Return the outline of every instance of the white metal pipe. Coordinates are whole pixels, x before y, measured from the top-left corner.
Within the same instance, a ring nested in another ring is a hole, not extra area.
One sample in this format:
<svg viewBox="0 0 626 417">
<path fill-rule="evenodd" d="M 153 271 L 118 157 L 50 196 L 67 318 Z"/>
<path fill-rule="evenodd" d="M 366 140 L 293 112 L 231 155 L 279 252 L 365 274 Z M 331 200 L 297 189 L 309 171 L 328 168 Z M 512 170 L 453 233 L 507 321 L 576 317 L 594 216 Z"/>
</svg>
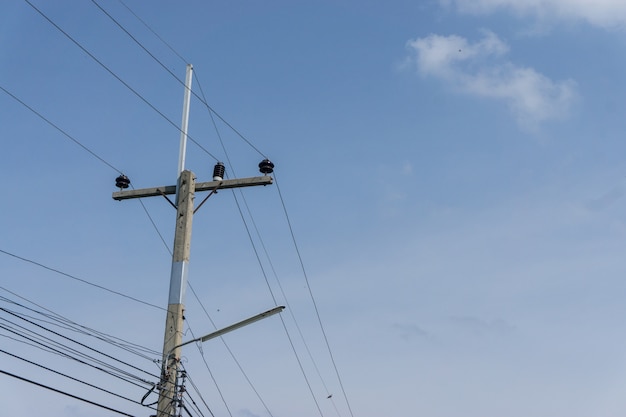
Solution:
<svg viewBox="0 0 626 417">
<path fill-rule="evenodd" d="M 183 110 L 181 126 L 181 134 L 177 178 L 185 168 L 185 160 L 188 131 L 189 114 L 191 93 L 192 77 L 193 68 L 192 64 L 187 64 L 184 97 Z"/>
<path fill-rule="evenodd" d="M 196 342 L 204 342 L 211 339 L 221 336 L 232 331 L 248 325 L 281 312 L 285 309 L 285 306 L 279 306 L 269 310 L 221 329 L 206 335 L 180 344 L 171 350 Z"/>
</svg>

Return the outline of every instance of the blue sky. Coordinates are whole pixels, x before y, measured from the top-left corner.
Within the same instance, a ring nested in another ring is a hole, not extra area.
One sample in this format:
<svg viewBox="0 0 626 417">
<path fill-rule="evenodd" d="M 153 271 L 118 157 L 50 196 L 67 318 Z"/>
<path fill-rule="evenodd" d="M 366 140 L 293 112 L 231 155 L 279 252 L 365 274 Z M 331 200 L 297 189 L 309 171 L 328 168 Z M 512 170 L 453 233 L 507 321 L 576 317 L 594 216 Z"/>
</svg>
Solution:
<svg viewBox="0 0 626 417">
<path fill-rule="evenodd" d="M 265 280 L 232 193 L 225 190 L 212 197 L 195 215 L 189 279 L 200 301 L 187 293 L 187 339 L 213 330 L 207 314 L 219 328 L 274 306 L 268 285 L 283 304 L 274 269 L 290 308 L 282 315 L 302 367 L 298 363 L 280 320 L 274 317 L 224 337 L 261 399 L 257 396 L 220 340 L 186 348 L 184 365 L 215 414 L 239 417 L 333 416 L 602 417 L 622 416 L 626 407 L 625 306 L 626 179 L 624 98 L 626 3 L 618 0 L 501 0 L 257 2 L 175 2 L 123 0 L 98 3 L 179 79 L 184 79 L 186 61 L 195 65 L 194 91 L 261 152 L 253 149 L 217 117 L 216 129 L 207 110 L 197 98 L 192 99 L 189 135 L 203 146 L 188 144 L 187 167 L 202 181 L 209 181 L 215 161 L 205 150 L 228 163 L 230 177 L 256 176 L 258 162 L 267 155 L 276 165 L 277 184 L 243 191 L 270 261 L 243 207 L 269 286 Z M 136 188 L 175 184 L 180 131 L 167 120 L 180 124 L 184 87 L 91 2 L 31 2 L 108 69 L 102 67 L 25 2 L 3 2 L 0 7 L 0 108 L 4 150 L 0 155 L 4 194 L 0 231 L 1 296 L 17 301 L 16 294 L 77 322 L 157 351 L 161 350 L 164 312 L 13 257 L 9 253 L 158 306 L 166 306 L 171 257 L 156 228 L 171 249 L 175 212 L 163 198 L 143 199 L 154 225 L 138 201 L 112 201 L 116 169 L 128 175 Z M 109 416 L 110 412 L 0 375 L 6 415 Z M 5 355 L 1 370 L 69 391 L 138 416 L 151 411 L 81 386 Z M 146 390 L 118 386 L 109 378 L 14 339 L 1 327 L 2 349 L 124 392 L 138 401 Z M 286 208 L 345 394 L 327 352 L 282 205 Z M 101 158 L 104 164 L 6 93 L 10 92 Z M 130 357 L 137 366 L 158 371 L 156 364 Z M 129 8 L 176 51 L 170 49 L 130 12 Z M 301 342 L 292 312 L 308 344 Z M 139 94 L 132 93 L 109 70 Z"/>
</svg>

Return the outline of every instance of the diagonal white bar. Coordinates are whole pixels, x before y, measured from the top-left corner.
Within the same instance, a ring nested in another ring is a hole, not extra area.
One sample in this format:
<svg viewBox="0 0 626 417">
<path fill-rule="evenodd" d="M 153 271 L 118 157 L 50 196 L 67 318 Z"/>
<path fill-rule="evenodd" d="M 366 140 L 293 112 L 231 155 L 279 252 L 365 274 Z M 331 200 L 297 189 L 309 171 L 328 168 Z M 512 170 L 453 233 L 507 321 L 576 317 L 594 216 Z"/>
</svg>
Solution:
<svg viewBox="0 0 626 417">
<path fill-rule="evenodd" d="M 221 336 L 227 333 L 240 328 L 248 325 L 281 312 L 285 309 L 285 306 L 279 306 L 254 316 L 231 325 L 206 335 L 183 343 L 174 348 L 179 348 L 186 345 L 196 342 L 204 342 L 211 339 Z"/>
</svg>

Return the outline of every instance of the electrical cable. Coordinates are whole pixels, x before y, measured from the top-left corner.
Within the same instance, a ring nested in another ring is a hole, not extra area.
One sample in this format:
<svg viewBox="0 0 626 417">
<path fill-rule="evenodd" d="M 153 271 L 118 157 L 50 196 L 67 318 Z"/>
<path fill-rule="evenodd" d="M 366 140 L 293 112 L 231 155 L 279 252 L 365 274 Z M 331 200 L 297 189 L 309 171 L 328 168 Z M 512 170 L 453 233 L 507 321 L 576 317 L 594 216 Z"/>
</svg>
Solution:
<svg viewBox="0 0 626 417">
<path fill-rule="evenodd" d="M 85 150 L 97 159 L 123 176 L 123 172 L 104 159 L 80 142 L 79 140 L 72 136 L 64 130 L 37 111 L 32 107 L 4 88 L 0 85 L 0 89 L 15 100 L 40 118 L 54 128 Z M 156 227 L 152 218 L 144 204 L 140 201 L 142 206 L 152 224 Z M 167 246 L 160 232 L 156 229 L 159 236 L 164 244 Z M 135 188 L 131 183 L 131 188 Z"/>
<path fill-rule="evenodd" d="M 281 203 L 285 214 L 288 225 L 292 239 L 304 276 L 310 296 L 313 302 L 314 307 L 324 338 L 327 347 L 336 373 L 340 383 L 342 391 L 344 392 L 344 397 L 346 397 L 346 402 L 348 402 L 336 365 L 333 357 L 327 337 L 322 324 L 321 319 L 318 308 L 311 290 L 308 278 L 300 252 L 297 243 L 284 201 L 282 195 L 279 188 L 277 183 L 278 189 Z M 196 73 L 194 71 L 194 77 L 196 78 L 197 84 L 200 90 L 203 97 L 199 100 L 204 103 L 209 111 L 209 113 L 220 142 L 228 160 L 230 161 L 220 134 L 218 130 L 212 115 L 214 113 L 232 129 L 236 133 L 259 153 L 264 156 L 265 155 L 255 147 L 233 127 L 220 117 L 208 104 L 201 84 Z M 249 231 L 244 217 L 236 197 L 235 196 L 236 203 L 238 207 L 243 221 L 246 225 L 246 229 L 248 233 L 249 238 L 252 243 L 254 251 L 260 266 L 263 274 L 266 280 L 267 285 L 275 304 L 276 304 L 276 300 L 270 285 L 268 281 L 263 267 L 257 252 L 251 236 Z M 293 318 L 297 328 L 305 344 L 306 348 L 309 353 L 311 359 L 313 359 L 310 352 L 308 346 L 304 340 L 304 338 L 295 318 L 292 313 Z M 314 360 L 313 362 L 315 367 L 326 389 L 327 393 L 329 392 L 324 383 L 318 368 Z M 287 300 L 286 296 L 277 278 L 278 285 L 281 291 L 285 300 Z M 255 228 L 259 237 L 260 235 L 257 229 L 254 220 L 252 216 L 251 217 L 252 221 Z M 251 212 L 244 197 L 243 199 L 248 211 L 251 216 Z M 262 248 L 263 247 L 267 257 L 267 252 L 265 249 L 265 245 L 261 239 Z M 348 407 L 352 416 L 353 414 L 349 402 Z M 270 265 L 275 272 L 270 259 Z M 151 28 L 149 29 L 156 34 Z M 232 168 L 232 164 L 228 163 Z M 181 56 L 177 53 L 176 53 L 179 57 Z M 157 35 L 160 39 L 162 38 Z M 169 47 L 169 45 L 165 44 Z M 185 59 L 181 57 L 183 60 Z"/>
<path fill-rule="evenodd" d="M 198 405 L 189 392 L 183 382 L 181 386 L 182 393 L 181 396 L 181 404 L 184 408 L 184 404 L 182 401 L 183 398 L 187 397 L 188 401 L 191 405 L 191 408 L 202 417 L 204 417 L 204 415 L 200 409 Z M 189 376 L 187 372 L 187 371 L 184 371 L 186 376 L 187 380 Z M 190 413 L 189 409 L 187 412 Z"/>
<path fill-rule="evenodd" d="M 103 361 L 62 343 L 49 337 L 45 336 L 23 326 L 11 321 L 1 316 L 0 319 L 15 326 L 13 328 L 1 325 L 0 327 L 25 339 L 45 347 L 48 352 L 60 354 L 60 355 L 83 363 L 114 376 L 122 376 L 136 380 L 146 384 L 152 384 L 138 376 Z M 114 372 L 107 371 L 101 368 L 79 359 L 73 355 L 78 355 L 79 357 L 110 369 Z M 66 338 L 66 337 L 37 324 L 33 323 L 29 323 L 50 332 L 58 337 Z M 67 339 L 84 347 L 85 345 L 68 338 Z M 100 354 L 107 356 L 102 352 L 90 348 Z M 36 339 L 32 337 L 26 336 L 26 334 L 32 334 Z M 122 361 L 115 359 L 116 361 L 124 363 Z M 2 311 L 8 312 L 5 308 Z M 156 378 L 153 374 L 148 374 Z M 57 348 L 51 347 L 56 346 Z"/>
<path fill-rule="evenodd" d="M 253 383 L 243 368 L 243 367 L 236 357 L 234 353 L 230 348 L 230 347 L 222 336 L 218 339 L 220 339 L 246 381 L 261 403 L 270 417 L 274 416 L 273 415 L 270 410 Z M 201 301 L 193 288 L 190 286 L 192 293 L 212 325 L 216 330 L 217 327 L 212 319 L 209 314 L 207 310 Z M 208 369 L 208 364 L 204 356 L 204 352 L 201 350 L 200 345 L 198 345 L 199 351 Z M 215 380 L 213 381 L 217 384 Z"/>
<path fill-rule="evenodd" d="M 13 94 L 2 86 L 0 86 L 1 90 L 40 118 L 55 129 L 89 153 L 94 157 L 118 173 L 122 174 L 122 171 L 117 168 L 102 158 L 94 152 L 64 130 L 44 116 L 32 107 Z"/>
<path fill-rule="evenodd" d="M 85 365 L 136 386 L 144 387 L 130 380 L 138 380 L 146 384 L 152 384 L 138 377 L 106 363 L 98 360 L 83 353 L 37 333 L 33 331 L 18 325 L 5 319 L 1 319 L 13 325 L 13 327 L 0 324 L 0 328 L 14 334 L 22 339 L 17 339 L 4 334 L 3 336 L 16 341 L 41 350 L 45 352 L 73 360 L 81 364 Z M 89 363 L 87 360 L 91 360 L 104 366 L 113 370 L 111 371 Z M 75 354 L 86 360 L 79 359 Z M 26 335 L 32 333 L 32 337 Z"/>
<path fill-rule="evenodd" d="M 89 153 L 97 159 L 123 176 L 123 172 L 101 157 L 80 142 L 79 140 L 72 136 L 64 130 L 37 111 L 32 107 L 4 88 L 0 85 L 0 89 L 15 100 L 57 130 Z M 160 233 L 147 209 L 140 199 L 140 203 L 149 219 L 155 228 L 161 240 L 167 248 L 167 245 L 161 233 Z M 135 188 L 131 183 L 131 188 Z"/>
<path fill-rule="evenodd" d="M 70 348 L 44 336 L 40 335 L 14 323 L 8 322 L 27 332 L 32 333 L 38 338 L 44 341 L 39 341 L 32 337 L 27 336 L 16 329 L 0 324 L 0 328 L 5 330 L 33 343 L 42 347 L 41 349 L 75 361 L 82 364 L 90 367 L 131 384 L 143 388 L 144 386 L 131 381 L 130 379 L 136 380 L 148 385 L 152 385 L 152 383 L 129 373 L 98 360 L 74 349 Z M 108 371 L 101 367 L 92 364 L 59 349 L 66 350 L 84 358 L 100 364 L 113 370 Z M 55 345 L 60 348 L 58 349 L 49 344 Z"/>
<path fill-rule="evenodd" d="M 236 194 L 233 189 L 233 196 L 237 207 L 243 222 L 255 255 L 268 289 L 275 304 L 277 304 L 276 298 L 273 292 L 257 250 Z M 287 300 L 286 294 L 282 291 L 282 287 L 270 259 L 262 239 L 244 195 L 240 191 L 240 194 L 264 250 L 284 298 Z M 280 317 L 294 354 L 296 358 L 311 395 L 320 413 L 322 412 L 317 401 L 295 348 L 283 319 Z M 224 340 L 221 338 L 225 346 L 247 381 L 268 413 L 271 415 L 269 409 L 238 361 Z M 218 138 L 230 166 L 234 173 L 230 159 L 221 135 L 209 107 L 209 114 Z M 316 369 L 318 368 L 303 337 L 294 315 L 290 308 L 291 315 L 299 331 L 308 353 Z M 202 307 L 210 321 L 213 323 L 208 313 L 195 293 L 196 298 Z M 206 102 L 203 89 L 198 79 L 197 83 L 203 97 L 203 101 Z M 326 386 L 318 369 L 318 374 L 325 388 Z"/>
<path fill-rule="evenodd" d="M 23 339 L 28 340 L 33 343 L 26 342 L 23 340 L 12 337 L 5 335 L 0 335 L 6 338 L 41 350 L 45 352 L 58 355 L 66 358 L 74 360 L 80 363 L 91 367 L 97 370 L 119 379 L 125 382 L 143 389 L 145 387 L 113 373 L 100 368 L 94 366 L 71 356 L 56 349 L 47 346 L 43 343 L 27 337 L 0 324 L 0 328 L 7 330 L 17 335 Z"/>
<path fill-rule="evenodd" d="M 294 309 L 292 309 L 272 261 L 264 241 L 261 236 L 260 232 L 245 198 L 243 198 L 244 205 L 245 205 L 260 244 L 268 263 L 281 294 L 298 333 L 310 360 L 326 392 L 326 396 L 330 399 L 338 415 L 341 416 L 333 400 L 330 392 L 315 360 L 294 313 Z"/>
<path fill-rule="evenodd" d="M 297 245 L 289 217 L 279 189 L 281 201 L 287 220 L 294 245 L 302 268 L 309 293 L 313 302 L 315 311 L 331 358 L 332 363 L 339 380 L 340 385 L 345 397 L 345 390 L 341 381 L 335 361 L 324 329 L 322 324 L 320 315 L 313 295 L 310 286 L 299 249 Z M 191 91 L 207 108 L 214 126 L 217 130 L 213 117 L 213 113 L 228 126 L 232 130 L 261 155 L 265 157 L 265 155 L 249 141 L 236 129 L 219 115 L 207 102 L 203 90 L 196 72 L 194 72 L 194 76 L 201 91 L 203 97 L 200 97 L 192 91 Z M 94 0 L 91 1 L 104 13 L 139 46 L 177 80 L 184 85 L 183 82 L 145 47 L 126 29 Z M 124 3 L 120 0 L 120 2 L 171 50 L 180 58 L 184 61 L 187 61 L 179 54 L 161 37 L 135 13 Z M 276 301 L 268 281 L 267 283 L 275 303 Z M 224 144 L 218 131 L 218 135 L 224 149 Z M 348 407 L 352 416 L 354 415 L 348 402 Z M 314 361 L 313 360 L 317 373 L 321 375 Z M 310 351 L 307 345 L 307 350 L 311 356 Z M 255 252 L 258 259 L 258 254 L 254 248 Z M 299 326 L 298 330 L 302 336 Z M 262 266 L 259 258 L 259 264 Z M 265 271 L 263 274 L 266 277 Z M 348 401 L 346 396 L 346 403 Z"/>
<path fill-rule="evenodd" d="M 189 62 L 183 57 L 168 43 L 155 31 L 142 19 L 128 6 L 121 0 L 118 1 L 138 20 L 151 32 L 177 56 L 185 65 Z"/>
<path fill-rule="evenodd" d="M 91 1 L 106 15 L 122 30 L 138 45 L 151 57 L 165 69 L 169 73 L 177 80 L 182 83 L 175 74 L 174 74 L 146 48 L 127 30 L 114 18 L 105 10 L 94 0 Z M 194 95 L 206 106 L 208 110 L 214 125 L 217 129 L 215 122 L 213 118 L 213 114 L 220 118 L 223 122 L 243 139 L 247 143 L 261 155 L 265 157 L 265 155 L 259 150 L 229 123 L 225 120 L 216 112 L 209 105 L 204 97 L 204 93 L 202 89 L 201 85 L 197 76 L 194 71 L 194 75 L 202 92 L 203 96 L 202 98 L 198 97 L 194 92 Z M 260 399 L 260 397 L 257 391 L 252 384 L 252 388 Z M 124 4 L 134 16 L 138 18 L 138 16 Z M 251 385 L 251 382 L 244 373 L 244 374 Z M 162 234 L 158 233 L 160 237 L 162 238 Z M 162 40 L 162 38 L 157 35 L 158 38 Z M 166 246 L 169 252 L 169 247 L 166 245 Z M 149 29 L 156 34 L 151 28 Z M 267 410 L 267 406 L 263 403 L 266 408 Z M 182 58 L 178 53 L 177 55 Z M 144 22 L 140 19 L 144 25 Z M 221 141 L 221 135 L 220 137 L 220 143 Z M 153 225 L 156 227 L 153 221 Z M 165 244 L 164 240 L 162 239 L 164 244 Z"/>
<path fill-rule="evenodd" d="M 138 198 L 139 202 L 153 227 L 167 251 L 169 252 L 170 256 L 172 256 L 172 252 L 164 238 L 146 207 L 141 198 Z"/>
<path fill-rule="evenodd" d="M 192 415 L 192 413 L 189 409 L 193 410 L 193 414 L 194 412 L 202 417 L 204 417 L 204 414 L 194 402 L 193 398 L 186 392 L 181 396 L 181 407 L 182 407 L 186 410 L 189 415 Z M 182 401 L 186 401 L 186 404 Z M 188 405 L 189 407 L 186 406 Z"/>
<path fill-rule="evenodd" d="M 8 372 L 0 369 L 0 373 L 35 385 L 55 392 L 90 404 L 116 413 L 130 417 L 136 417 L 131 414 L 126 413 L 98 403 L 77 396 L 60 390 L 37 382 L 14 374 Z"/>
<path fill-rule="evenodd" d="M 55 318 L 20 305 L 16 303 L 8 301 L 16 305 L 27 309 L 43 316 L 53 321 L 51 321 L 23 314 L 20 316 L 24 317 L 54 326 L 58 327 L 67 331 L 71 331 L 85 336 L 92 337 L 135 355 L 147 360 L 153 361 L 153 358 L 145 355 L 137 350 L 136 345 L 132 348 L 130 347 L 131 343 L 124 341 L 124 343 L 100 336 L 96 331 L 86 331 L 82 329 L 73 327 Z M 0 297 L 0 299 L 7 300 L 3 297 Z M 146 347 L 141 350 L 147 351 Z M 149 351 L 154 354 L 154 351 Z"/>
<path fill-rule="evenodd" d="M 158 376 L 144 370 L 121 360 L 96 349 L 59 333 L 49 329 L 23 317 L 16 313 L 6 309 L 0 307 L 0 311 L 3 311 L 28 323 L 42 329 L 55 335 L 78 345 L 122 364 L 146 374 L 154 378 L 158 378 Z"/>
<path fill-rule="evenodd" d="M 277 179 L 275 174 L 276 185 L 288 226 L 297 255 L 303 274 L 309 294 L 313 304 L 321 331 L 333 366 L 345 401 L 351 416 L 354 417 L 348 398 L 346 393 L 329 343 L 314 296 L 308 279 L 308 275 L 296 240 L 294 232 L 279 185 L 278 179 Z"/>
<path fill-rule="evenodd" d="M 178 130 L 183 133 L 181 129 L 177 124 L 172 121 L 153 105 L 144 97 L 134 89 L 120 77 L 108 67 L 103 63 L 71 36 L 65 31 L 43 12 L 35 6 L 28 0 L 23 0 L 38 13 L 71 41 L 85 53 L 126 87 L 146 104 L 155 111 L 162 117 Z M 206 153 L 210 156 L 217 161 L 218 159 L 193 138 L 186 133 L 187 138 L 190 140 Z M 60 272 L 50 268 L 44 267 L 46 268 L 70 277 L 85 282 L 87 282 L 82 280 Z M 125 295 L 116 292 L 94 284 L 90 284 L 109 291 L 125 296 Z M 154 224 L 151 217 L 142 202 L 142 205 L 151 222 Z M 107 13 L 94 1 L 93 3 L 97 5 L 100 9 L 117 23 L 111 16 Z M 162 237 L 157 228 L 157 232 L 161 238 L 164 243 L 165 243 Z M 125 31 L 132 38 L 136 41 L 129 32 Z M 126 296 L 137 301 L 142 302 L 142 301 Z M 6 91 L 14 98 L 16 97 Z M 105 163 L 107 162 L 98 157 L 100 159 Z M 150 55 L 155 59 L 157 58 L 150 54 Z M 16 256 L 18 258 L 25 260 L 25 259 Z M 36 263 L 34 263 L 40 266 L 44 266 Z M 160 309 L 163 308 L 155 306 Z M 26 104 L 20 101 L 24 105 Z M 144 48 L 148 53 L 147 49 Z M 35 113 L 39 115 L 36 111 Z M 81 143 L 75 141 L 79 144 Z M 112 167 L 109 163 L 108 165 Z M 117 171 L 121 173 L 118 169 Z M 10 254 L 10 255 L 15 256 L 15 255 Z M 145 304 L 152 305 L 147 303 Z M 120 27 L 122 26 L 118 24 Z"/>
<path fill-rule="evenodd" d="M 180 79 L 164 64 L 140 42 L 122 25 L 112 16 L 98 4 L 95 0 L 90 0 L 106 15 L 158 64 L 176 80 L 182 85 L 187 88 L 184 82 Z M 192 90 L 189 92 L 196 97 L 209 111 L 210 113 L 214 113 L 218 118 L 246 143 L 260 155 L 264 158 L 268 157 L 262 152 L 250 141 L 230 123 L 210 106 L 204 97 L 200 97 Z M 173 47 L 166 42 L 144 21 L 124 3 L 120 0 L 124 7 L 155 35 L 163 43 L 185 63 L 190 63 L 186 59 L 179 54 Z M 198 80 L 195 70 L 194 72 L 194 76 L 199 85 L 199 78 Z"/>
<path fill-rule="evenodd" d="M 4 88 L 0 86 L 3 91 L 28 109 L 42 119 L 87 151 L 99 160 L 119 173 L 123 173 L 121 171 L 96 154 L 62 129 L 38 112 Z M 71 278 L 107 291 L 130 299 L 162 310 L 166 310 L 160 307 L 109 289 L 101 286 L 73 276 L 63 272 L 46 266 L 36 262 L 16 255 L 0 249 L 1 252 L 19 259 Z M 141 203 L 143 208 L 165 246 L 170 251 L 162 236 L 142 201 Z"/>
<path fill-rule="evenodd" d="M 110 344 L 121 348 L 146 359 L 152 360 L 152 358 L 138 352 L 143 352 L 152 355 L 158 354 L 158 352 L 139 345 L 107 334 L 74 322 L 65 317 L 30 300 L 1 286 L 0 289 L 13 295 L 47 312 L 45 313 L 26 306 L 4 297 L 0 296 L 2 300 L 50 319 L 69 327 L 73 331 L 80 333 L 89 335 Z"/>
<path fill-rule="evenodd" d="M 235 191 L 232 193 L 254 253 L 271 296 L 275 304 L 277 304 L 276 298 L 269 282 L 262 262 L 251 234 L 250 229 L 247 223 Z M 281 315 L 281 320 L 284 329 L 305 381 L 314 402 L 321 416 L 323 416 L 323 414 L 302 364 L 294 345 L 283 318 Z M 251 387 L 261 402 L 265 406 L 267 413 L 269 410 L 256 389 L 243 370 L 234 356 L 231 351 L 231 355 L 239 367 Z M 211 118 L 215 130 L 228 162 L 232 167 L 226 148 L 212 115 Z M 249 207 L 242 192 L 240 193 L 250 216 L 258 236 L 260 236 Z M 198 80 L 198 85 L 202 94 L 204 95 L 201 85 Z M 226 344 L 227 351 L 230 350 Z M 284 291 L 282 296 L 285 296 Z M 309 351 L 307 346 L 307 351 Z"/>
<path fill-rule="evenodd" d="M 275 305 L 277 305 L 277 301 L 268 279 L 267 275 L 263 266 L 258 252 L 242 210 L 234 192 L 232 194 L 237 202 L 237 207 L 240 215 L 243 222 L 258 263 L 267 286 Z M 315 395 L 308 377 L 307 376 L 292 339 L 288 331 L 284 318 L 280 315 L 280 319 L 300 369 L 310 393 L 320 415 L 323 417 L 323 413 Z"/>
<path fill-rule="evenodd" d="M 111 75 L 121 83 L 136 96 L 158 114 L 171 125 L 179 131 L 179 132 L 184 133 L 180 127 L 136 90 L 133 88 L 119 76 L 107 66 L 58 25 L 42 11 L 39 9 L 28 0 L 23 0 L 60 32 L 65 36 L 93 60 L 97 63 Z M 187 138 L 195 144 L 206 153 L 217 161 L 219 159 L 213 155 L 193 138 L 187 134 Z"/>
<path fill-rule="evenodd" d="M 189 375 L 190 374 L 187 374 L 187 378 L 189 382 L 196 392 L 200 398 L 200 399 L 211 415 L 212 417 L 216 417 L 215 416 L 213 412 L 206 402 L 202 395 L 200 391 Z"/>
<path fill-rule="evenodd" d="M 143 405 L 140 402 L 124 396 L 105 389 L 96 385 L 87 382 L 71 376 L 56 370 L 50 368 L 35 362 L 11 353 L 4 350 L 0 349 L 0 353 L 3 353 L 14 358 L 38 367 L 45 370 L 82 384 L 98 390 L 125 400 L 139 405 Z"/>
<path fill-rule="evenodd" d="M 201 357 L 209 374 L 215 385 L 218 393 L 230 417 L 233 417 L 233 415 L 220 388 L 219 387 L 215 378 L 202 351 L 200 351 L 201 355 Z"/>
<path fill-rule="evenodd" d="M 288 302 L 288 298 L 283 288 L 268 252 L 262 237 L 243 193 L 241 193 L 242 199 L 253 226 L 271 270 L 288 309 L 302 342 L 322 384 L 326 392 L 327 398 L 330 398 L 337 413 L 340 417 L 340 414 L 322 376 L 316 361 L 313 356 L 307 342 L 296 318 L 293 310 Z M 264 271 L 263 267 L 260 268 Z M 258 260 L 260 264 L 260 259 L 258 259 Z"/>
<path fill-rule="evenodd" d="M 231 124 L 212 107 L 207 103 L 206 99 L 198 97 L 194 92 L 194 95 L 199 99 L 201 103 L 205 105 L 208 111 L 216 116 L 228 127 L 247 144 L 260 155 L 267 160 L 268 157 L 261 151 L 249 140 Z M 201 85 L 198 77 L 197 76 L 196 71 L 194 71 L 194 76 L 199 87 L 202 91 Z"/>
<path fill-rule="evenodd" d="M 296 249 L 301 266 L 302 266 L 309 293 L 313 302 L 314 307 L 319 323 L 321 327 L 324 338 L 336 373 L 341 387 L 347 402 L 349 410 L 351 415 L 353 415 L 351 408 L 347 399 L 343 385 L 331 350 L 324 328 L 322 324 L 320 315 L 309 283 L 299 250 L 297 246 L 289 218 L 281 195 L 281 199 L 287 220 L 294 244 L 296 244 Z M 115 74 L 84 48 L 76 41 L 44 14 L 27 0 L 25 1 L 59 30 L 79 47 L 93 59 L 102 66 L 134 93 L 156 111 L 173 125 L 178 128 L 178 126 L 173 123 L 153 106 L 144 98 L 139 94 L 120 78 Z M 260 151 L 249 142 L 233 127 L 224 120 L 215 112 L 211 108 L 205 100 L 204 103 L 206 105 L 210 112 L 214 113 L 234 131 L 251 146 L 258 152 L 263 155 Z M 139 45 L 143 47 L 129 32 L 124 29 L 124 31 L 136 41 Z M 99 6 L 96 2 L 92 0 L 92 2 L 98 6 L 107 15 L 112 18 L 107 12 Z M 150 54 L 153 58 L 159 62 L 148 50 L 144 48 L 144 50 Z M 265 278 L 273 298 L 274 296 L 268 282 Z M 217 160 L 211 153 L 205 150 L 205 152 Z M 191 138 L 190 139 L 204 150 L 196 141 Z M 117 24 L 122 28 L 121 25 Z M 116 23 L 115 19 L 113 19 Z M 91 153 L 93 153 L 87 149 Z M 97 157 L 97 155 L 93 155 Z M 257 256 L 258 259 L 258 253 Z"/>
<path fill-rule="evenodd" d="M 97 284 L 92 283 L 88 281 L 69 274 L 53 268 L 47 266 L 37 262 L 17 255 L 4 250 L 0 248 L 0 253 L 10 256 L 25 262 L 29 263 L 58 274 L 72 279 L 97 288 L 108 292 L 131 300 L 160 310 L 166 310 L 166 309 L 150 303 L 105 287 Z"/>
<path fill-rule="evenodd" d="M 91 57 L 96 60 L 99 64 L 103 65 L 103 64 L 87 51 L 79 44 L 65 32 L 53 22 L 38 9 L 31 4 L 28 0 L 24 0 L 32 7 L 41 14 L 45 18 L 64 34 L 80 47 L 86 53 Z M 50 122 L 38 113 L 28 106 L 25 106 L 28 108 L 43 119 L 59 130 L 63 133 L 65 134 L 90 153 L 108 165 L 112 168 L 119 172 L 121 172 L 98 156 L 68 135 L 62 130 L 60 129 L 55 125 Z M 264 155 L 250 143 L 238 132 L 227 122 L 221 118 L 221 116 L 213 111 L 209 105 L 205 102 L 204 103 L 207 107 L 208 108 L 211 115 L 214 113 L 234 131 L 240 135 L 245 141 L 262 155 Z M 91 285 L 93 285 L 102 289 L 113 292 L 119 295 L 125 296 L 126 295 L 112 291 L 100 286 L 86 282 L 87 283 Z M 72 278 L 77 279 L 77 278 L 61 272 L 50 268 L 45 267 L 43 268 L 49 269 L 55 272 L 68 276 Z M 115 77 L 134 92 L 137 94 L 136 92 L 120 79 L 117 77 Z M 35 263 L 36 262 L 28 261 L 35 264 L 43 267 L 43 265 Z M 135 299 L 131 297 L 126 296 L 126 297 L 141 302 L 140 300 Z M 1 251 L 8 254 L 12 256 L 15 256 L 4 251 Z M 16 256 L 19 259 L 25 260 L 24 258 L 18 257 Z M 109 70 L 110 73 L 115 76 L 115 74 L 114 74 Z M 24 106 L 26 104 L 20 101 Z M 212 156 L 208 151 L 207 153 L 211 156 Z M 79 280 L 85 282 L 84 280 L 78 279 Z M 143 302 L 146 304 L 151 305 L 151 304 Z M 14 96 L 9 93 L 9 94 L 15 98 Z M 105 69 L 107 69 L 108 70 L 109 69 L 105 67 Z M 139 97 L 143 99 L 141 96 Z"/>
</svg>

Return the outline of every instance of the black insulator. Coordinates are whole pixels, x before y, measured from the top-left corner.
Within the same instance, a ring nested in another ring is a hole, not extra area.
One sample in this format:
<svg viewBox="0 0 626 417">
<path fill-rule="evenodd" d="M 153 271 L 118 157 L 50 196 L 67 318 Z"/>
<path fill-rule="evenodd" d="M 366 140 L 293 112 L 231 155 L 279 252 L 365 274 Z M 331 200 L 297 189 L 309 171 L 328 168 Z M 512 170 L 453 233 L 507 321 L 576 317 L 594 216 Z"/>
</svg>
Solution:
<svg viewBox="0 0 626 417">
<path fill-rule="evenodd" d="M 215 181 L 219 181 L 223 180 L 225 172 L 225 167 L 223 163 L 224 162 L 217 162 L 217 163 L 214 167 L 213 176 L 213 180 Z"/>
<path fill-rule="evenodd" d="M 118 176 L 115 181 L 116 181 L 116 187 L 120 188 L 121 189 L 125 189 L 129 187 L 130 183 L 130 181 L 128 177 L 122 174 L 123 175 Z"/>
<path fill-rule="evenodd" d="M 258 164 L 260 172 L 267 175 L 273 173 L 274 164 L 268 159 L 265 159 Z"/>
</svg>

